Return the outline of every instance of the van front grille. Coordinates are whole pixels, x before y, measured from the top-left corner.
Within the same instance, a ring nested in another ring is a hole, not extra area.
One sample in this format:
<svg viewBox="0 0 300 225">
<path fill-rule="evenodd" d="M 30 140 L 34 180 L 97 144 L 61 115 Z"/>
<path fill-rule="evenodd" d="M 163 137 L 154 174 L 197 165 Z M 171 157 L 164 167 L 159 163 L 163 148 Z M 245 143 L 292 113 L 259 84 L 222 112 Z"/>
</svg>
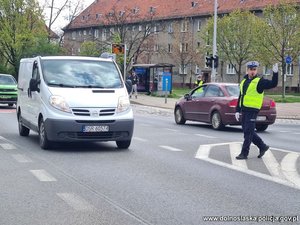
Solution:
<svg viewBox="0 0 300 225">
<path fill-rule="evenodd" d="M 96 109 L 87 109 L 73 108 L 72 111 L 74 115 L 79 116 L 111 116 L 115 114 L 115 109 L 113 108 Z"/>
</svg>

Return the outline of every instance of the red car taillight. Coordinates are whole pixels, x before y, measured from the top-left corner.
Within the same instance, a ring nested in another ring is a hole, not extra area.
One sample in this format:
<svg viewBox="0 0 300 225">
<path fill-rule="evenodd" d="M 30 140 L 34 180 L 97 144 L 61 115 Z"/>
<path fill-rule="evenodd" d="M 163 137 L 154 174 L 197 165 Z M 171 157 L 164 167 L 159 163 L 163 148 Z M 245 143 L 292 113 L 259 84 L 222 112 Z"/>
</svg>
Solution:
<svg viewBox="0 0 300 225">
<path fill-rule="evenodd" d="M 234 107 L 234 109 L 237 105 L 238 101 L 238 99 L 234 99 L 232 100 L 228 103 L 229 107 Z"/>
<path fill-rule="evenodd" d="M 275 108 L 276 106 L 276 104 L 274 100 L 270 100 L 270 108 Z"/>
</svg>

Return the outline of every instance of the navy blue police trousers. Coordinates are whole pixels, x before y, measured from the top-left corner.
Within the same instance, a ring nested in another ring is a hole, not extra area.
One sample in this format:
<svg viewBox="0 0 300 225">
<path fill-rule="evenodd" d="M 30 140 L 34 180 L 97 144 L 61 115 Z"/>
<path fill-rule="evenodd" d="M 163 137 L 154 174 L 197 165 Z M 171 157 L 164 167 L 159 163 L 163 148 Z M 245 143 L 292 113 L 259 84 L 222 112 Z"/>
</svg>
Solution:
<svg viewBox="0 0 300 225">
<path fill-rule="evenodd" d="M 245 155 L 243 156 L 248 156 L 251 143 L 255 144 L 259 149 L 263 149 L 267 146 L 266 145 L 263 141 L 257 134 L 255 131 L 255 125 L 258 112 L 254 111 L 242 111 L 242 127 L 244 135 L 244 141 L 242 147 L 241 154 Z"/>
</svg>

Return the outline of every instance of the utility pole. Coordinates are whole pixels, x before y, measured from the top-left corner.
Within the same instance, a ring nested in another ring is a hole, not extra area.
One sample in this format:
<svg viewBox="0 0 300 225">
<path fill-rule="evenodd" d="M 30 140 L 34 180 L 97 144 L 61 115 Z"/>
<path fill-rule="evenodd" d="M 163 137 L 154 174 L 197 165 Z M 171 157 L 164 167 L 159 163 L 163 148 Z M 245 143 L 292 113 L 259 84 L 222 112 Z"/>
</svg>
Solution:
<svg viewBox="0 0 300 225">
<path fill-rule="evenodd" d="M 213 40 L 213 58 L 215 58 L 217 54 L 217 39 L 216 41 L 217 37 L 217 15 L 218 1 L 216 0 L 214 2 L 214 23 Z M 216 69 L 213 61 L 212 66 L 211 81 L 214 82 L 215 82 L 216 78 Z"/>
</svg>

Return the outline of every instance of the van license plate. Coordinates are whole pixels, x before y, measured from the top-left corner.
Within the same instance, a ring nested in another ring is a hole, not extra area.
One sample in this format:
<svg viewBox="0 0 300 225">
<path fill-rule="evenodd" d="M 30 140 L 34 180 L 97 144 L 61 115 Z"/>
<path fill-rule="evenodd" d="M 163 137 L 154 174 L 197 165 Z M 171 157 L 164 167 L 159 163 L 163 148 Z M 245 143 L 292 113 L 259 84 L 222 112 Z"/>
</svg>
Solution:
<svg viewBox="0 0 300 225">
<path fill-rule="evenodd" d="M 83 126 L 83 132 L 108 132 L 109 130 L 109 126 L 105 125 L 100 125 L 102 126 Z"/>
</svg>

